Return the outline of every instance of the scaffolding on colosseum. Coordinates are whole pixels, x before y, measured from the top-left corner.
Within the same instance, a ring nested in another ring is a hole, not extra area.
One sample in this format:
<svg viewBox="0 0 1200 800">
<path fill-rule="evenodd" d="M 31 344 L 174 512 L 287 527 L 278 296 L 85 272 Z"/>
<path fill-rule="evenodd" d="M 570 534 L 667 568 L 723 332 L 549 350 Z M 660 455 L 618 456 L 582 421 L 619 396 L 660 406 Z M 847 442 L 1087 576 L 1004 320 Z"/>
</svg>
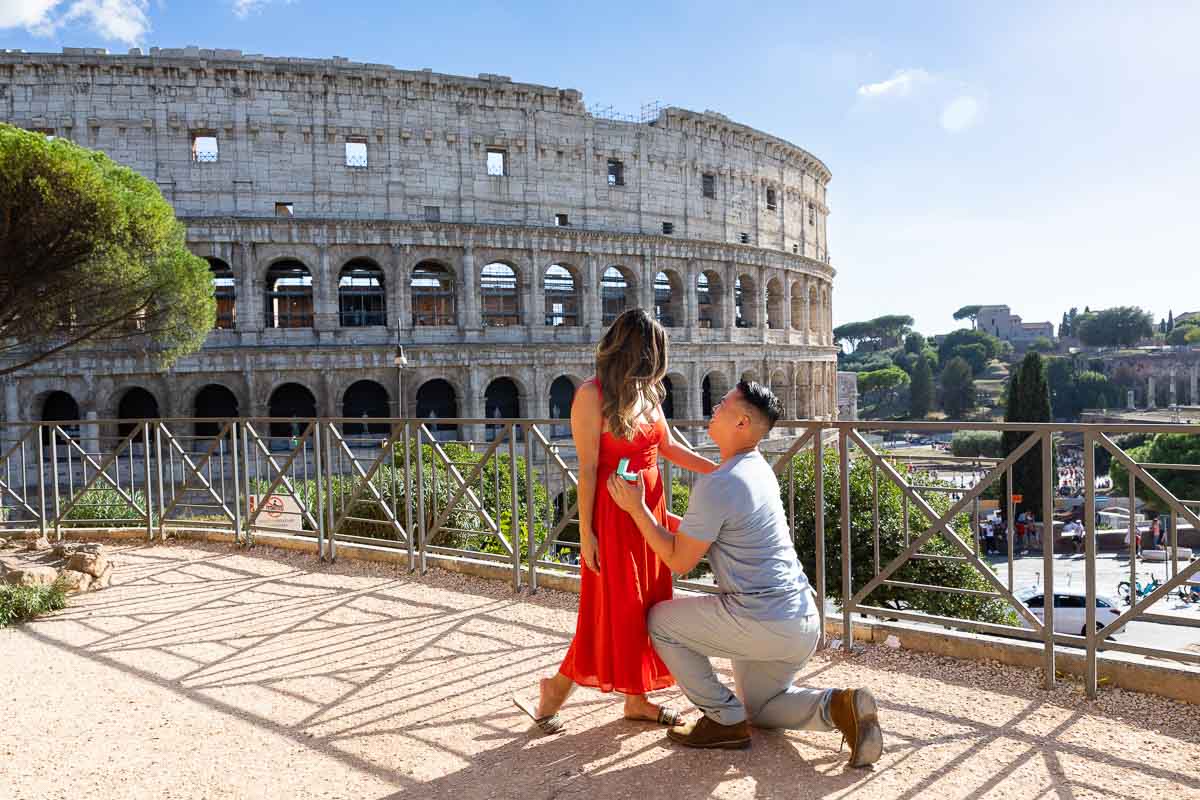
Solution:
<svg viewBox="0 0 1200 800">
<path fill-rule="evenodd" d="M 588 108 L 588 113 L 594 117 L 607 120 L 640 124 L 652 124 L 658 119 L 661 113 L 667 106 L 656 100 L 641 105 L 637 114 L 624 113 L 617 110 L 615 106 L 609 105 L 594 104 Z"/>
</svg>

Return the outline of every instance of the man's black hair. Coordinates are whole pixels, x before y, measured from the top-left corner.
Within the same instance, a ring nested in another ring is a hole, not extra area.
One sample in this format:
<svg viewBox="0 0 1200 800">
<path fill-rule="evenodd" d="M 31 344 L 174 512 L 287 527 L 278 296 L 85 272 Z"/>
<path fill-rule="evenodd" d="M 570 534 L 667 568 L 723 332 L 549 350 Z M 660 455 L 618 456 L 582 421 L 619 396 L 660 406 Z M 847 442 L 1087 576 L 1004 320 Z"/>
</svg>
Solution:
<svg viewBox="0 0 1200 800">
<path fill-rule="evenodd" d="M 767 431 L 771 430 L 782 415 L 783 411 L 782 403 L 769 387 L 754 381 L 740 380 L 737 385 L 738 390 L 745 401 L 760 412 L 767 424 Z"/>
</svg>

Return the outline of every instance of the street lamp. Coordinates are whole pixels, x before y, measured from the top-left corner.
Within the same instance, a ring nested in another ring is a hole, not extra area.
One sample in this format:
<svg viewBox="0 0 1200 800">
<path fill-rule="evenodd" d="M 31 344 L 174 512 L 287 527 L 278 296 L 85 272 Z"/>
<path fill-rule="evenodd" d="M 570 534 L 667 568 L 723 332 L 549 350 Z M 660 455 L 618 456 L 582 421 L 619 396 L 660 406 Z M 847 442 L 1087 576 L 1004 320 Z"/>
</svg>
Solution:
<svg viewBox="0 0 1200 800">
<path fill-rule="evenodd" d="M 403 417 L 404 413 L 403 400 L 404 402 L 403 385 L 403 369 L 408 365 L 408 361 L 404 353 L 403 347 L 398 344 L 396 350 L 393 362 L 397 369 L 398 377 L 397 413 L 399 417 Z"/>
</svg>

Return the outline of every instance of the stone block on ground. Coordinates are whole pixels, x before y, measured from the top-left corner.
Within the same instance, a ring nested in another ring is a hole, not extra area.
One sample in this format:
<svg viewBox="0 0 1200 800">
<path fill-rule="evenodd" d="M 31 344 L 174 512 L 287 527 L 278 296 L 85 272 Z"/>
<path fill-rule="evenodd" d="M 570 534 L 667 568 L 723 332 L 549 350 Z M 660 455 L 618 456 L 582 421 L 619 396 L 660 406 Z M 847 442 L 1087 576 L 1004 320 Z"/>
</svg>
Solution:
<svg viewBox="0 0 1200 800">
<path fill-rule="evenodd" d="M 87 573 L 68 569 L 62 571 L 60 576 L 67 588 L 67 592 L 85 592 L 89 590 L 96 579 Z"/>
<path fill-rule="evenodd" d="M 8 539 L 0 537 L 0 549 L 4 549 L 8 548 L 10 543 Z"/>
<path fill-rule="evenodd" d="M 58 579 L 58 570 L 53 567 L 45 566 L 24 566 L 16 569 L 9 569 L 4 575 L 5 580 L 8 584 L 16 586 L 50 586 Z"/>
<path fill-rule="evenodd" d="M 52 549 L 49 540 L 43 536 L 27 541 L 25 547 L 26 551 L 36 552 L 44 551 Z"/>
<path fill-rule="evenodd" d="M 80 571 L 98 578 L 108 567 L 109 563 L 106 556 L 102 553 L 95 553 L 83 551 L 72 553 L 66 560 L 66 569 Z"/>
<path fill-rule="evenodd" d="M 107 588 L 110 584 L 113 571 L 113 565 L 107 562 L 105 567 L 101 574 L 95 578 L 91 585 L 90 589 L 100 589 Z"/>
</svg>

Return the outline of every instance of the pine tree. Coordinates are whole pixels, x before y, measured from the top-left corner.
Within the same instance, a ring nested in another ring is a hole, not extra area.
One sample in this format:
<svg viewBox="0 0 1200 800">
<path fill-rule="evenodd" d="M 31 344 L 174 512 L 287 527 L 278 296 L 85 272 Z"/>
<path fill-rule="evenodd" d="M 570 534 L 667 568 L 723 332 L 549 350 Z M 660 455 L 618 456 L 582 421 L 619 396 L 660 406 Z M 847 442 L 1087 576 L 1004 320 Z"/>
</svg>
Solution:
<svg viewBox="0 0 1200 800">
<path fill-rule="evenodd" d="M 946 415 L 952 419 L 960 418 L 964 412 L 975 406 L 975 390 L 971 366 L 964 358 L 957 356 L 948 361 L 941 374 L 941 382 L 943 405 Z"/>
<path fill-rule="evenodd" d="M 1051 418 L 1050 396 L 1044 361 L 1039 353 L 1031 352 L 1025 356 L 1020 366 L 1010 379 L 1007 397 L 1006 422 L 1049 422 Z M 1017 511 L 1032 510 L 1040 518 L 1042 514 L 1042 484 L 1041 453 L 1040 444 L 1031 449 L 1012 466 L 1013 493 L 1021 495 L 1023 500 L 1016 506 Z M 1005 431 L 1002 436 L 1002 451 L 1006 456 L 1015 450 L 1030 434 L 1024 431 Z M 1049 477 L 1052 486 L 1057 484 L 1056 472 Z M 1007 486 L 1003 494 L 1007 497 Z"/>
<path fill-rule="evenodd" d="M 933 388 L 933 376 L 929 361 L 925 356 L 919 355 L 911 377 L 910 394 L 910 414 L 912 419 L 924 419 L 928 414 L 932 404 Z"/>
<path fill-rule="evenodd" d="M 1171 332 L 1174 328 L 1173 311 L 1169 309 L 1167 321 L 1166 326 L 1166 331 L 1167 333 Z"/>
</svg>

